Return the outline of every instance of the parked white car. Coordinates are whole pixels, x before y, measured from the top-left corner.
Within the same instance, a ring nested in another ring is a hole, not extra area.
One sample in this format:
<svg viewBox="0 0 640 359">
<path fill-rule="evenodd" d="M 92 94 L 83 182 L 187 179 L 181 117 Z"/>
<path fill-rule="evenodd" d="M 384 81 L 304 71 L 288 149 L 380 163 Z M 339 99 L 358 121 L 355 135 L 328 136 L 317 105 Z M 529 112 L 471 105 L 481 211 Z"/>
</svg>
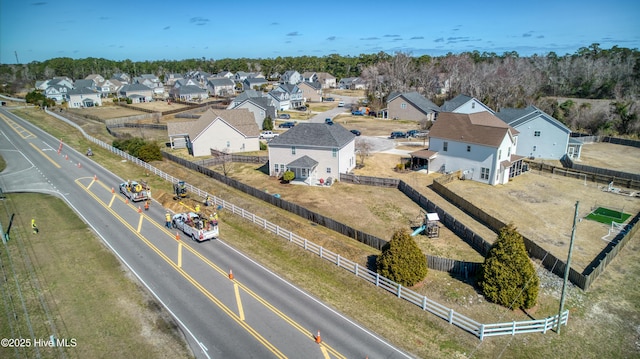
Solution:
<svg viewBox="0 0 640 359">
<path fill-rule="evenodd" d="M 272 131 L 264 131 L 260 133 L 260 139 L 265 139 L 269 140 L 279 136 L 279 134 Z"/>
</svg>

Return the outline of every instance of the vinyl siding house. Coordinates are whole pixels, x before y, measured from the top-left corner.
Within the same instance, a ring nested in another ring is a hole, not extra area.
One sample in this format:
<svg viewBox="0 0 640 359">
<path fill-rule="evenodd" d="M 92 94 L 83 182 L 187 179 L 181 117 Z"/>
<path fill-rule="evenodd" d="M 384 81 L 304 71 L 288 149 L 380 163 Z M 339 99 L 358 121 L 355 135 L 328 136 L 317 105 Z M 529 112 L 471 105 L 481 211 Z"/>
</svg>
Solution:
<svg viewBox="0 0 640 359">
<path fill-rule="evenodd" d="M 336 88 L 337 85 L 336 78 L 332 75 L 328 73 L 324 72 L 319 72 L 315 74 L 317 75 L 317 81 L 320 82 L 322 89 L 332 88 Z"/>
<path fill-rule="evenodd" d="M 211 95 L 216 96 L 229 96 L 235 94 L 235 85 L 234 81 L 229 78 L 223 77 L 219 78 L 213 78 L 208 80 L 207 85 L 207 89 Z"/>
<path fill-rule="evenodd" d="M 423 157 L 428 158 L 428 171 L 446 173 L 461 170 L 463 178 L 485 183 L 490 185 L 505 184 L 513 177 L 521 174 L 523 170 L 522 162 L 523 156 L 516 155 L 516 149 L 518 145 L 518 131 L 511 127 L 494 115 L 487 111 L 469 114 L 463 114 L 448 112 L 440 113 L 438 119 L 430 129 L 429 138 L 429 148 Z"/>
<path fill-rule="evenodd" d="M 302 75 L 298 72 L 294 70 L 289 70 L 284 73 L 280 78 L 280 83 L 282 84 L 286 84 L 295 85 L 302 81 Z"/>
<path fill-rule="evenodd" d="M 153 90 L 147 86 L 137 83 L 122 86 L 118 92 L 119 97 L 129 98 L 135 103 L 145 102 L 149 102 L 153 100 Z"/>
<path fill-rule="evenodd" d="M 269 142 L 269 175 L 280 177 L 288 169 L 295 173 L 295 181 L 311 185 L 317 185 L 321 179 L 338 178 L 340 173 L 346 173 L 354 169 L 356 163 L 355 152 L 355 135 L 340 125 L 336 124 L 330 125 L 322 123 L 300 123 Z"/>
<path fill-rule="evenodd" d="M 170 95 L 173 99 L 183 101 L 199 101 L 207 99 L 209 97 L 207 91 L 197 86 L 193 85 L 184 85 L 186 86 L 174 87 L 170 90 Z"/>
<path fill-rule="evenodd" d="M 450 100 L 445 102 L 441 107 L 441 112 L 447 112 L 464 113 L 468 114 L 473 113 L 487 111 L 495 115 L 495 111 L 494 111 L 483 103 L 475 98 L 465 95 L 461 94 Z"/>
<path fill-rule="evenodd" d="M 412 92 L 402 93 L 394 92 L 389 95 L 387 102 L 387 109 L 388 117 L 394 119 L 398 119 L 420 121 L 426 120 L 429 121 L 434 121 L 437 115 L 441 110 L 438 106 L 417 92 Z"/>
<path fill-rule="evenodd" d="M 270 117 L 272 121 L 276 118 L 276 110 L 274 102 L 270 98 L 266 97 L 250 97 L 235 106 L 234 109 L 245 109 L 249 110 L 253 117 L 255 122 L 260 129 L 262 129 L 264 120 L 268 117 Z"/>
<path fill-rule="evenodd" d="M 272 98 L 276 105 L 279 111 L 286 111 L 290 109 L 291 109 L 290 94 L 287 92 L 283 91 L 279 91 L 271 90 L 267 95 L 271 98 Z"/>
<path fill-rule="evenodd" d="M 294 109 L 304 105 L 304 99 L 302 90 L 296 85 L 286 84 L 282 84 L 271 91 L 279 91 L 287 93 L 289 95 L 290 107 Z"/>
<path fill-rule="evenodd" d="M 65 86 L 59 85 L 51 85 L 53 86 L 48 86 L 44 91 L 44 93 L 45 97 L 53 100 L 57 102 L 62 102 L 66 97 L 67 92 L 72 89 Z"/>
<path fill-rule="evenodd" d="M 243 89 L 245 90 L 249 89 L 260 90 L 263 85 L 267 85 L 268 83 L 267 79 L 262 78 L 258 78 L 248 77 L 250 78 L 245 78 L 242 82 Z"/>
<path fill-rule="evenodd" d="M 571 130 L 566 126 L 556 119 L 534 106 L 529 106 L 524 109 L 506 108 L 500 109 L 496 116 L 512 127 L 519 131 L 517 154 L 523 156 L 539 159 L 550 159 L 559 160 L 566 154 L 572 158 L 579 159 L 581 150 L 581 142 L 577 141 L 570 142 L 570 138 Z"/>
<path fill-rule="evenodd" d="M 297 85 L 303 93 L 303 99 L 306 103 L 308 101 L 311 102 L 322 102 L 322 88 L 320 82 L 302 82 Z"/>
<path fill-rule="evenodd" d="M 256 151 L 260 149 L 259 140 L 260 130 L 254 121 L 252 114 L 247 109 L 227 110 L 218 110 L 208 109 L 196 120 L 181 122 L 169 122 L 167 126 L 169 138 L 173 148 L 190 148 L 190 153 L 194 156 L 211 156 L 211 149 L 222 152 L 229 153 Z"/>
<path fill-rule="evenodd" d="M 66 99 L 69 108 L 84 108 L 98 106 L 102 106 L 101 97 L 100 92 L 85 87 L 83 88 L 70 89 L 66 94 Z"/>
</svg>

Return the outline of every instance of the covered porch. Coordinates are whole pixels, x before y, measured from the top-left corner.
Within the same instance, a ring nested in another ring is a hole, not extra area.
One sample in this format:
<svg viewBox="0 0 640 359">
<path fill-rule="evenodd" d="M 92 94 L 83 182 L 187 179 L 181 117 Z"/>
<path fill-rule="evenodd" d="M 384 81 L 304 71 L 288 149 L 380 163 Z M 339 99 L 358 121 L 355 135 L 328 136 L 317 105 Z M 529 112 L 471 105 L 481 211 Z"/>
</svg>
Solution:
<svg viewBox="0 0 640 359">
<path fill-rule="evenodd" d="M 411 157 L 410 161 L 411 165 L 411 170 L 427 170 L 428 173 L 430 162 L 437 157 L 437 152 L 426 149 L 410 152 L 409 154 Z"/>
<path fill-rule="evenodd" d="M 311 185 L 316 183 L 317 177 L 316 169 L 319 163 L 317 161 L 306 155 L 305 155 L 287 164 L 287 169 L 295 173 L 295 179 L 291 182 L 301 182 L 306 184 Z"/>
</svg>

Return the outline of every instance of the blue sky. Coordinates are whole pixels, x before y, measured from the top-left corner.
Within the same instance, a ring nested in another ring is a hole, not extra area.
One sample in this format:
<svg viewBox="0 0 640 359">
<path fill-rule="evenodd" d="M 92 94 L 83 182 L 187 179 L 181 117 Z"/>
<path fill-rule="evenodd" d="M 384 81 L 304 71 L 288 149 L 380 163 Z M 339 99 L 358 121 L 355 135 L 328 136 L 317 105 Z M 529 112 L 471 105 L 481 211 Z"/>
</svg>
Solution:
<svg viewBox="0 0 640 359">
<path fill-rule="evenodd" d="M 133 1 L 113 0 L 97 2 L 89 0 L 0 0 L 0 64 L 16 64 L 15 51 L 21 64 L 58 57 L 84 58 L 95 57 L 116 60 L 178 60 L 190 58 L 274 58 L 280 56 L 323 56 L 335 53 L 345 56 L 383 52 L 391 54 L 401 51 L 416 56 L 427 54 L 433 56 L 477 50 L 501 54 L 506 51 L 517 51 L 521 56 L 544 55 L 552 51 L 563 55 L 598 42 L 601 48 L 619 47 L 640 48 L 640 0 L 581 1 L 544 0 L 536 1 L 435 1 L 419 0 L 369 1 L 360 0 L 346 1 L 323 0 L 319 1 L 256 1 L 252 0 L 219 2 L 215 0 L 157 1 L 139 0 Z"/>
</svg>

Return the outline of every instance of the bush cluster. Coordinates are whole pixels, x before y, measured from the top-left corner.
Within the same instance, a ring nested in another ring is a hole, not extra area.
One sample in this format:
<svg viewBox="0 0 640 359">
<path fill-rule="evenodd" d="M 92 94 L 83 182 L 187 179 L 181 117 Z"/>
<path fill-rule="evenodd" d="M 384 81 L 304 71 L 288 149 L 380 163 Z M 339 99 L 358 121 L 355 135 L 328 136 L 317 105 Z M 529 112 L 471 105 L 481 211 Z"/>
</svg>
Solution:
<svg viewBox="0 0 640 359">
<path fill-rule="evenodd" d="M 137 137 L 131 137 L 123 139 L 117 139 L 113 141 L 112 145 L 116 148 L 128 153 L 132 156 L 136 157 L 143 161 L 148 162 L 158 160 L 162 160 L 162 156 L 159 145 L 154 142 L 148 142 L 141 138 Z"/>
</svg>

